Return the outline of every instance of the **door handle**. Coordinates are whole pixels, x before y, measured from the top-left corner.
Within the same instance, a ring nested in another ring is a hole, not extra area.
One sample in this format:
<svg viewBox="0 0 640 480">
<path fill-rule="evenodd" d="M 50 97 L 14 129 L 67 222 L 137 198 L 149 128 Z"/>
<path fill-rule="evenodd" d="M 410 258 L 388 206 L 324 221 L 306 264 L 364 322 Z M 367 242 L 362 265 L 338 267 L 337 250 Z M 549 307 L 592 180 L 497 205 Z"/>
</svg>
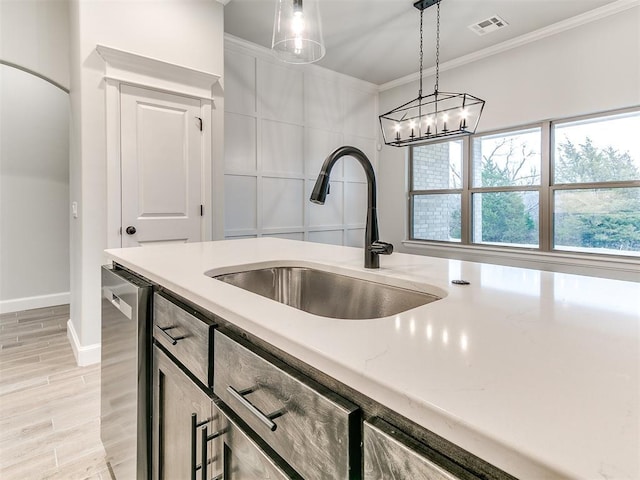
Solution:
<svg viewBox="0 0 640 480">
<path fill-rule="evenodd" d="M 191 413 L 191 480 L 196 480 L 198 470 L 200 470 L 202 480 L 207 480 L 207 467 L 210 461 L 207 454 L 207 446 L 210 441 L 226 433 L 228 429 L 224 428 L 209 435 L 207 425 L 212 419 L 208 419 L 198 422 L 196 413 Z M 201 428 L 200 432 L 201 438 L 201 463 L 197 464 L 197 428 Z"/>
<path fill-rule="evenodd" d="M 198 422 L 196 413 L 192 413 L 191 416 L 191 480 L 196 480 L 197 476 L 196 475 L 198 470 L 202 469 L 202 464 L 197 465 L 197 448 L 196 443 L 197 433 L 197 429 L 202 426 L 206 424 L 209 420 L 205 420 L 201 422 Z"/>
<path fill-rule="evenodd" d="M 127 227 L 126 227 L 125 231 L 128 235 L 132 235 L 136 233 L 137 230 L 136 229 L 134 226 L 129 226 Z"/>
<path fill-rule="evenodd" d="M 201 431 L 201 480 L 209 480 L 207 472 L 209 461 L 207 449 L 208 442 L 217 438 L 227 432 L 226 428 L 213 433 L 210 436 L 208 433 L 208 428 L 205 424 Z"/>
</svg>

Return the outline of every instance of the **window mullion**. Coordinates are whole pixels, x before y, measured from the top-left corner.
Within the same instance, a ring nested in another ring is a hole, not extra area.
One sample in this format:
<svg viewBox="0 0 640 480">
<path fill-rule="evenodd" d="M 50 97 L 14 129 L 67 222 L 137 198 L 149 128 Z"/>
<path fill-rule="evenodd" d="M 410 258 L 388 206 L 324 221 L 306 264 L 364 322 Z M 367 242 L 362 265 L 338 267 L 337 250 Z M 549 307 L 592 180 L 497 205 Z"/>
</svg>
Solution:
<svg viewBox="0 0 640 480">
<path fill-rule="evenodd" d="M 628 180 L 630 181 L 620 181 L 598 182 L 585 183 L 563 184 L 558 184 L 553 186 L 553 190 L 585 190 L 609 188 L 634 188 L 640 187 L 640 181 Z"/>
<path fill-rule="evenodd" d="M 405 237 L 412 240 L 414 239 L 413 233 L 414 229 L 413 195 L 414 183 L 413 181 L 414 177 L 414 148 L 412 147 L 408 149 L 409 151 L 409 158 L 408 160 L 409 164 L 408 187 L 408 194 L 406 199 L 407 203 L 407 217 Z"/>
<path fill-rule="evenodd" d="M 480 193 L 503 192 L 510 192 L 533 191 L 540 191 L 540 185 L 516 185 L 514 186 L 486 187 L 477 187 L 467 189 L 472 193 Z"/>
<path fill-rule="evenodd" d="M 419 195 L 440 194 L 460 194 L 464 191 L 461 189 L 435 189 L 431 190 L 417 190 L 410 192 L 410 195 L 415 196 Z"/>
<path fill-rule="evenodd" d="M 541 128 L 541 184 L 539 200 L 539 247 L 541 251 L 546 252 L 552 251 L 553 239 L 553 203 L 551 185 L 551 177 L 553 156 L 551 150 L 553 145 L 553 141 L 551 129 L 551 122 L 547 121 L 542 123 Z"/>
<path fill-rule="evenodd" d="M 461 244 L 466 245 L 471 245 L 471 232 L 472 228 L 471 213 L 471 196 L 470 192 L 471 180 L 471 137 L 468 136 L 463 139 L 462 175 L 463 182 L 461 196 Z"/>
</svg>

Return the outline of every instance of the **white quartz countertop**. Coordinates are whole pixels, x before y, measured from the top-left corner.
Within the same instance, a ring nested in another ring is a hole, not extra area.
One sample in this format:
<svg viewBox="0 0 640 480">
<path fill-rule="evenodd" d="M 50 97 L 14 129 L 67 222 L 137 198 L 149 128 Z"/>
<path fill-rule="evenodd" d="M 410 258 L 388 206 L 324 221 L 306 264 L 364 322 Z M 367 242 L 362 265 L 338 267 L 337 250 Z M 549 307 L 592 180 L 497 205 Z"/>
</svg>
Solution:
<svg viewBox="0 0 640 480">
<path fill-rule="evenodd" d="M 111 250 L 106 251 L 110 258 L 289 353 L 513 475 L 520 478 L 640 479 L 640 283 L 612 280 L 395 253 L 381 258 L 380 270 L 364 270 L 362 249 L 269 238 L 261 238 Z M 323 318 L 278 303 L 206 276 L 208 270 L 224 273 L 242 270 L 246 265 L 275 263 L 308 266 L 444 295 L 443 299 L 392 317 L 369 320 L 344 320 Z M 450 284 L 454 279 L 468 280 L 468 287 Z"/>
</svg>

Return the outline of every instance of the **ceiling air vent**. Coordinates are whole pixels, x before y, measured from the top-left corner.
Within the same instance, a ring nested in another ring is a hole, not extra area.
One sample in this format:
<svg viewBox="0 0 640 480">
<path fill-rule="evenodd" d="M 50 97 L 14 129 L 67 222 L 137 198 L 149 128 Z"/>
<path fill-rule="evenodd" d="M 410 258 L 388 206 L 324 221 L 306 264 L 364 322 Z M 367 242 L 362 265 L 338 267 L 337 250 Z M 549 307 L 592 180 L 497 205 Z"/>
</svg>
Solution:
<svg viewBox="0 0 640 480">
<path fill-rule="evenodd" d="M 498 15 L 494 15 L 487 19 L 482 21 L 475 24 L 470 25 L 467 27 L 478 35 L 482 36 L 502 28 L 506 27 L 508 23 Z"/>
</svg>

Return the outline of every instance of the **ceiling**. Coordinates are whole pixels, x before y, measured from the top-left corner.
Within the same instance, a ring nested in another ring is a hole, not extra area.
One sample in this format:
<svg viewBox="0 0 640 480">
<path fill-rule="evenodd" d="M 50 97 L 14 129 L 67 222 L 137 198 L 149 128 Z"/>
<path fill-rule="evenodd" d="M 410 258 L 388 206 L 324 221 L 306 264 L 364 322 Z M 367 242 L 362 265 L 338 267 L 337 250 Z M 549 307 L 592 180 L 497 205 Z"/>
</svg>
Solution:
<svg viewBox="0 0 640 480">
<path fill-rule="evenodd" d="M 335 71 L 380 85 L 417 72 L 419 64 L 419 10 L 413 7 L 413 0 L 320 0 L 321 17 L 327 55 L 316 64 Z M 509 40 L 617 1 L 613 0 L 441 0 L 441 29 L 440 64 Z M 270 49 L 276 0 L 232 0 L 225 7 L 225 32 Z M 436 6 L 424 10 L 424 70 L 435 65 L 435 40 Z M 509 26 L 480 37 L 467 27 L 498 14 Z"/>
</svg>

